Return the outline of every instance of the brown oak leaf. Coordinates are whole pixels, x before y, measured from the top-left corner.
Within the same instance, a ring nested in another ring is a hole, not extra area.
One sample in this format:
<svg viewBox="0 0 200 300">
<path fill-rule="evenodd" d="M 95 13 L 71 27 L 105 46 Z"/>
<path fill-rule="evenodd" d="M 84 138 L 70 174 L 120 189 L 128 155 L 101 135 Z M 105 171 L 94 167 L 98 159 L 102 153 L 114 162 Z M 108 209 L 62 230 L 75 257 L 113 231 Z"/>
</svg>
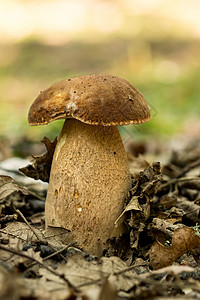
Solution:
<svg viewBox="0 0 200 300">
<path fill-rule="evenodd" d="M 198 248 L 200 248 L 200 237 L 196 232 L 194 229 L 184 226 L 186 227 L 176 229 L 174 232 L 172 240 L 172 244 L 170 247 L 166 247 L 159 242 L 159 241 L 154 242 L 154 243 L 151 248 L 150 253 L 150 261 L 153 268 L 153 269 L 157 269 L 165 267 L 170 265 L 179 257 L 186 253 L 190 250 Z"/>
</svg>

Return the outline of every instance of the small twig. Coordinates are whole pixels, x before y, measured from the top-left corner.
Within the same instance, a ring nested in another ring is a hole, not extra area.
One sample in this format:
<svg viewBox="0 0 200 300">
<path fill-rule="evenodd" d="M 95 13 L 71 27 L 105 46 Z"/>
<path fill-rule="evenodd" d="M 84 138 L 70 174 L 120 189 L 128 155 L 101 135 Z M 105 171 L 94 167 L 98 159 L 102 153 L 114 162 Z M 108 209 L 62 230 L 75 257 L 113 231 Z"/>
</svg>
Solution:
<svg viewBox="0 0 200 300">
<path fill-rule="evenodd" d="M 144 266 L 146 266 L 146 263 L 140 264 L 142 263 L 135 265 L 131 266 L 119 271 L 113 273 L 113 275 L 120 275 L 124 273 L 132 270 L 137 267 Z"/>
<path fill-rule="evenodd" d="M 38 235 L 36 231 L 34 230 L 33 226 L 31 226 L 23 214 L 17 209 L 16 210 L 16 211 L 22 218 L 27 225 L 30 229 L 35 235 L 38 241 L 43 244 L 48 245 L 49 245 L 50 248 L 56 252 L 58 250 L 55 248 L 46 241 L 41 239 Z M 67 262 L 66 258 L 61 254 L 60 255 L 64 261 L 65 260 Z"/>
<path fill-rule="evenodd" d="M 58 254 L 60 254 L 64 251 L 68 249 L 69 247 L 73 246 L 78 242 L 74 242 L 70 243 L 69 245 L 67 245 L 61 249 L 51 254 L 43 259 L 43 260 L 47 260 Z"/>
<path fill-rule="evenodd" d="M 0 232 L 6 235 L 8 235 L 19 239 L 25 242 L 26 242 L 28 241 L 18 236 L 11 233 L 6 232 L 0 229 Z"/>
<path fill-rule="evenodd" d="M 37 263 L 50 272 L 54 275 L 57 276 L 62 279 L 67 283 L 69 288 L 71 288 L 77 292 L 78 291 L 77 288 L 74 287 L 65 276 L 64 274 L 60 274 L 46 265 L 42 262 L 41 262 L 35 258 L 29 256 L 25 254 L 14 249 L 9 248 L 5 247 L 0 244 L 0 249 L 16 255 L 23 257 L 27 259 L 29 259 Z"/>
<path fill-rule="evenodd" d="M 94 284 L 99 283 L 102 281 L 102 278 L 98 278 L 100 279 L 92 280 L 90 281 L 79 285 L 75 288 L 78 288 L 79 290 L 79 288 L 87 286 Z"/>
<path fill-rule="evenodd" d="M 53 254 L 57 252 L 57 249 L 53 246 L 50 244 L 48 244 L 51 249 L 55 251 L 52 255 L 53 257 Z M 60 255 L 65 262 L 67 262 L 67 260 L 65 256 L 61 253 L 60 254 Z M 68 245 L 68 247 L 69 247 L 69 246 Z"/>
<path fill-rule="evenodd" d="M 74 242 L 70 244 L 55 252 L 51 254 L 44 258 L 43 257 L 43 261 L 46 260 L 47 260 L 53 257 L 58 254 L 62 255 L 61 254 L 62 252 L 66 250 L 70 247 L 77 243 L 78 242 Z M 34 262 L 30 264 L 27 268 L 27 269 L 31 267 L 32 267 L 38 263 L 36 262 Z"/>
<path fill-rule="evenodd" d="M 161 190 L 169 185 L 179 182 L 185 181 L 200 180 L 200 177 L 184 177 L 180 178 L 176 178 L 172 179 L 165 183 L 160 186 L 159 190 Z"/>
<path fill-rule="evenodd" d="M 21 210 L 16 209 L 16 211 L 21 217 L 27 225 L 29 228 L 34 234 L 38 240 L 39 241 L 45 242 L 43 241 L 42 241 L 38 235 L 35 230 L 29 223 L 25 217 L 20 211 Z"/>
</svg>

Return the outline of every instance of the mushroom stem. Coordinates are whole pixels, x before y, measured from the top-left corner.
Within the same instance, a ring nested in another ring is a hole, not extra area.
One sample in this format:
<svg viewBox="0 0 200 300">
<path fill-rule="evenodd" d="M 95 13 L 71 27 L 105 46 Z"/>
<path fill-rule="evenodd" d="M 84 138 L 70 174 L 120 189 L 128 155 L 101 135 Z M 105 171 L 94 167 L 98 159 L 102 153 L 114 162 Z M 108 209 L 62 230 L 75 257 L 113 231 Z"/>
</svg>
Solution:
<svg viewBox="0 0 200 300">
<path fill-rule="evenodd" d="M 45 211 L 46 227 L 62 227 L 70 231 L 70 240 L 76 240 L 79 246 L 90 253 L 99 255 L 106 246 L 107 239 L 114 237 L 119 237 L 123 232 L 123 224 L 120 224 L 116 227 L 114 223 L 121 213 L 123 208 L 124 200 L 130 187 L 130 173 L 128 165 L 127 156 L 118 130 L 116 126 L 98 126 L 85 124 L 75 119 L 66 119 L 57 143 L 52 164 Z"/>
</svg>

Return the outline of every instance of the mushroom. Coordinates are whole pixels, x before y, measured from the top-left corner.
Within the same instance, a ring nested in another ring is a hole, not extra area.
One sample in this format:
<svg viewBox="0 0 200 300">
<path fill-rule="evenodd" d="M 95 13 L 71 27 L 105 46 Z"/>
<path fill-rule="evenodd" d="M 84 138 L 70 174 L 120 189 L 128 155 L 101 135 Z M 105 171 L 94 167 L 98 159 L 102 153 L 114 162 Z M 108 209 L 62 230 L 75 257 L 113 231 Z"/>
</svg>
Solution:
<svg viewBox="0 0 200 300">
<path fill-rule="evenodd" d="M 126 154 L 117 126 L 147 122 L 150 118 L 149 108 L 140 92 L 130 82 L 116 76 L 106 75 L 85 75 L 59 81 L 40 93 L 30 108 L 28 119 L 30 125 L 43 125 L 62 118 L 66 119 L 61 132 L 54 152 L 45 209 L 45 216 L 46 228 L 64 228 L 69 230 L 69 241 L 76 240 L 79 247 L 92 254 L 100 255 L 106 246 L 106 241 L 114 237 L 119 238 L 124 231 L 123 223 L 116 226 L 115 222 L 123 210 L 124 201 L 131 184 L 131 178 Z"/>
</svg>

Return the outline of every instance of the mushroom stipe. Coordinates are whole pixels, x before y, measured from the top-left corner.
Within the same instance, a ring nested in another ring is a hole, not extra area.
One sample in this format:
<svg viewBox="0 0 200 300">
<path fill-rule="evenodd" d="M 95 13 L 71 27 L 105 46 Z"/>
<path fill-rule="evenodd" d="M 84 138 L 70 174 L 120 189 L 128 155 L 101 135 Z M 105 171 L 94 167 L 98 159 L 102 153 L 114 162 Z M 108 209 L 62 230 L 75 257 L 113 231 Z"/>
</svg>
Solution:
<svg viewBox="0 0 200 300">
<path fill-rule="evenodd" d="M 122 221 L 116 228 L 115 221 L 122 212 L 124 201 L 130 187 L 131 179 L 127 158 L 117 126 L 147 122 L 150 118 L 149 108 L 140 92 L 129 82 L 116 76 L 106 75 L 86 75 L 64 80 L 54 84 L 40 94 L 31 107 L 29 113 L 29 125 L 42 125 L 62 118 L 66 119 L 58 140 L 53 159 L 46 202 L 45 213 L 46 229 L 63 228 L 69 231 L 67 243 L 76 240 L 80 248 L 92 254 L 100 255 L 107 246 L 107 240 L 114 237 L 118 238 L 124 233 L 124 226 Z"/>
</svg>

